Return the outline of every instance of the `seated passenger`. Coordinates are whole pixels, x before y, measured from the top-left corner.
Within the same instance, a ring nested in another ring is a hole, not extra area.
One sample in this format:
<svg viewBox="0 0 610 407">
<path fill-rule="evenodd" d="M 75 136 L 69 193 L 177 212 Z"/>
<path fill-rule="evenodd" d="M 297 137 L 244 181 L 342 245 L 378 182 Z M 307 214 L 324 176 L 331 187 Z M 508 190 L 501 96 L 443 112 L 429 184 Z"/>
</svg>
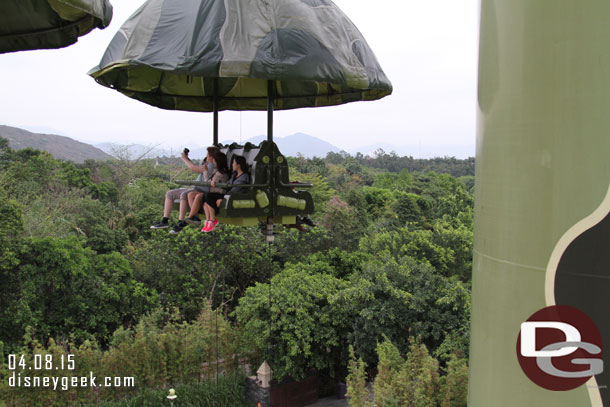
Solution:
<svg viewBox="0 0 610 407">
<path fill-rule="evenodd" d="M 246 159 L 243 156 L 235 155 L 232 158 L 231 167 L 233 172 L 227 183 L 232 184 L 250 184 L 250 178 L 248 172 L 247 173 L 248 168 Z M 248 191 L 248 188 L 238 187 L 233 186 L 226 193 L 244 193 Z"/>
<path fill-rule="evenodd" d="M 202 224 L 198 215 L 200 211 L 203 198 L 210 190 L 210 186 L 196 186 L 187 192 L 187 199 L 190 209 L 189 216 L 185 220 L 185 224 L 196 225 Z M 215 168 L 213 164 L 208 165 L 209 170 L 203 173 L 203 181 L 210 182 L 212 178 Z M 207 162 L 212 162 L 213 154 L 208 153 Z M 219 148 L 215 147 L 216 152 L 220 152 Z"/>
<path fill-rule="evenodd" d="M 215 203 L 217 199 L 222 199 L 226 191 L 222 188 L 216 186 L 217 183 L 226 183 L 229 178 L 229 171 L 227 167 L 227 158 L 225 154 L 221 152 L 219 152 L 213 156 L 212 161 L 216 169 L 212 175 L 209 192 L 205 193 L 196 193 L 202 197 L 196 196 L 193 198 L 198 199 L 203 199 L 205 203 L 211 202 Z M 212 211 L 209 205 L 204 204 L 203 207 L 206 218 L 206 221 L 202 230 L 206 228 L 213 219 L 210 218 L 211 213 L 215 215 Z"/>
<path fill-rule="evenodd" d="M 179 233 L 186 224 L 184 219 L 189 205 L 188 196 L 190 192 L 195 190 L 192 188 L 179 188 L 168 191 L 165 196 L 164 209 L 162 221 L 150 227 L 152 229 L 160 229 L 169 227 L 169 216 L 175 200 L 180 200 L 180 204 L 178 222 L 170 232 L 172 234 Z M 195 165 L 188 156 L 188 149 L 183 150 L 181 157 L 187 167 L 192 171 L 198 173 L 197 181 L 209 181 L 206 172 L 211 174 L 214 168 L 210 160 L 214 152 L 219 151 L 218 147 L 212 146 L 207 148 L 207 157 L 203 160 L 201 165 Z"/>
<path fill-rule="evenodd" d="M 235 155 L 232 158 L 232 164 L 231 164 L 233 172 L 227 183 L 232 184 L 247 184 L 251 181 L 249 175 L 247 172 L 247 164 L 246 160 L 243 156 Z M 216 197 L 216 199 L 209 193 L 209 198 L 205 199 L 204 210 L 206 213 L 206 219 L 210 219 L 205 224 L 201 231 L 208 232 L 213 230 L 219 223 L 216 218 L 216 214 L 222 201 L 223 196 Z M 226 193 L 242 193 L 247 192 L 247 188 L 232 186 Z"/>
</svg>

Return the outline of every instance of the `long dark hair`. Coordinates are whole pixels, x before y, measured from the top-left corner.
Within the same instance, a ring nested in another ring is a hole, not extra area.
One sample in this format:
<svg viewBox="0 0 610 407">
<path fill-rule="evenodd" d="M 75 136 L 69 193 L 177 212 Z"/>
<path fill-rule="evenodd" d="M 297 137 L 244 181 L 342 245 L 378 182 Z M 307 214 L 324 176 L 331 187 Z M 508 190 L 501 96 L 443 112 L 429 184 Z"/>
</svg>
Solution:
<svg viewBox="0 0 610 407">
<path fill-rule="evenodd" d="M 214 153 L 213 157 L 216 163 L 216 169 L 220 172 L 224 174 L 228 174 L 229 172 L 228 166 L 227 163 L 227 158 L 225 154 L 219 151 L 218 151 Z"/>
<path fill-rule="evenodd" d="M 248 167 L 246 159 L 242 156 L 238 155 L 233 155 L 232 157 L 232 161 L 235 161 L 239 166 L 244 173 L 248 173 Z"/>
</svg>

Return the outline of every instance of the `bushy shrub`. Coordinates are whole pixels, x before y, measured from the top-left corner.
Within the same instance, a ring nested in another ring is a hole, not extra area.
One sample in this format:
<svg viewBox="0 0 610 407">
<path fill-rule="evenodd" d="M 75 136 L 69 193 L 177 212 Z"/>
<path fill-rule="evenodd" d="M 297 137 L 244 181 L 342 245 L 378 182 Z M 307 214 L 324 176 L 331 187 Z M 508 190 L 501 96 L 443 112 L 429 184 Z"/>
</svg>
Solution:
<svg viewBox="0 0 610 407">
<path fill-rule="evenodd" d="M 400 352 L 388 338 L 384 337 L 383 341 L 377 345 L 377 353 L 379 361 L 377 367 L 377 374 L 373 383 L 374 401 L 369 401 L 366 396 L 367 392 L 364 383 L 364 364 L 361 359 L 357 361 L 350 348 L 349 374 L 347 378 L 348 388 L 352 389 L 349 393 L 349 405 L 355 407 L 465 407 L 467 402 L 467 390 L 468 372 L 465 358 L 454 354 L 444 370 L 439 369 L 439 362 L 430 355 L 426 347 L 420 340 L 413 337 L 409 338 L 409 348 L 405 359 L 401 356 Z"/>
<path fill-rule="evenodd" d="M 146 316 L 132 329 L 119 328 L 114 334 L 110 347 L 104 352 L 95 341 L 86 341 L 77 346 L 71 341 L 55 342 L 52 338 L 46 346 L 26 335 L 26 344 L 14 353 L 24 355 L 25 366 L 34 366 L 35 355 L 51 355 L 54 364 L 52 369 L 29 370 L 19 367 L 15 370 L 8 370 L 7 357 L 3 356 L 0 365 L 0 400 L 4 400 L 7 407 L 73 407 L 86 405 L 113 406 L 168 405 L 163 393 L 155 389 L 177 388 L 181 405 L 214 406 L 243 406 L 243 372 L 238 363 L 241 343 L 237 333 L 218 312 L 205 308 L 198 319 L 190 324 L 177 321 L 177 314 L 159 310 Z M 63 377 L 87 377 L 91 374 L 97 378 L 97 387 L 70 387 L 66 390 L 49 388 L 9 387 L 9 377 L 14 374 L 25 376 L 47 376 L 61 381 Z M 100 387 L 103 377 L 134 378 L 135 387 Z M 68 369 L 67 358 L 69 354 L 73 355 L 74 369 Z M 126 398 L 131 399 L 114 403 L 102 403 Z M 54 369 L 59 366 L 63 359 L 65 363 L 64 368 Z M 214 385 L 218 376 L 219 386 Z"/>
</svg>

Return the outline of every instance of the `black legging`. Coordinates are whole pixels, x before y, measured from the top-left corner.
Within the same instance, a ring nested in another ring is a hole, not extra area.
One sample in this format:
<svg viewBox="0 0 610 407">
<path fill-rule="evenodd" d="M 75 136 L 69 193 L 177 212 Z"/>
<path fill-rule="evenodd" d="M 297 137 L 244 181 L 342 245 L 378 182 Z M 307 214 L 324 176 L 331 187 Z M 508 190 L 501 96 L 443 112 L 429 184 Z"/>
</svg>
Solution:
<svg viewBox="0 0 610 407">
<path fill-rule="evenodd" d="M 204 198 L 206 203 L 214 210 L 215 215 L 217 214 L 219 209 L 217 205 L 217 200 L 220 199 L 224 198 L 224 193 L 219 193 L 212 192 L 205 194 Z"/>
</svg>

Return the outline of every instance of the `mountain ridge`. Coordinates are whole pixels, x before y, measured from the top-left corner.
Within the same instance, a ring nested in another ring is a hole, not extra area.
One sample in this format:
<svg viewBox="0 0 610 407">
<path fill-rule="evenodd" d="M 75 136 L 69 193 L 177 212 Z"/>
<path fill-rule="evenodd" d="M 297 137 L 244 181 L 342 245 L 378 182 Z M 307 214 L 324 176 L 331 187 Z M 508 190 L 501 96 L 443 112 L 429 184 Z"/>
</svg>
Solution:
<svg viewBox="0 0 610 407">
<path fill-rule="evenodd" d="M 26 148 L 30 148 L 47 151 L 55 158 L 78 163 L 82 163 L 88 159 L 99 160 L 105 160 L 113 158 L 101 150 L 89 144 L 78 141 L 69 137 L 51 134 L 36 133 L 23 129 L 4 125 L 0 125 L 0 137 L 8 139 L 10 147 L 15 150 L 20 150 Z"/>
<path fill-rule="evenodd" d="M 16 150 L 28 147 L 47 151 L 57 158 L 81 163 L 88 159 L 101 160 L 106 160 L 123 153 L 128 158 L 149 158 L 178 156 L 185 146 L 191 150 L 190 157 L 200 159 L 206 155 L 206 146 L 188 145 L 175 149 L 162 146 L 147 146 L 140 144 L 122 144 L 107 142 L 92 145 L 61 135 L 38 133 L 24 129 L 0 124 L 0 137 L 8 138 L 10 147 Z M 394 152 L 400 156 L 410 156 L 416 158 L 454 157 L 462 159 L 474 156 L 474 146 L 448 145 L 403 145 L 399 146 L 381 141 L 370 145 L 343 149 L 316 137 L 299 132 L 283 137 L 275 137 L 274 141 L 285 156 L 296 156 L 301 155 L 307 158 L 319 157 L 324 158 L 330 152 L 339 153 L 343 151 L 353 156 L 360 153 L 366 156 L 373 156 L 380 150 L 386 153 Z M 248 142 L 258 145 L 261 141 L 266 140 L 266 135 L 258 135 L 242 141 L 242 145 Z M 226 145 L 235 142 L 234 140 L 221 140 Z"/>
</svg>

